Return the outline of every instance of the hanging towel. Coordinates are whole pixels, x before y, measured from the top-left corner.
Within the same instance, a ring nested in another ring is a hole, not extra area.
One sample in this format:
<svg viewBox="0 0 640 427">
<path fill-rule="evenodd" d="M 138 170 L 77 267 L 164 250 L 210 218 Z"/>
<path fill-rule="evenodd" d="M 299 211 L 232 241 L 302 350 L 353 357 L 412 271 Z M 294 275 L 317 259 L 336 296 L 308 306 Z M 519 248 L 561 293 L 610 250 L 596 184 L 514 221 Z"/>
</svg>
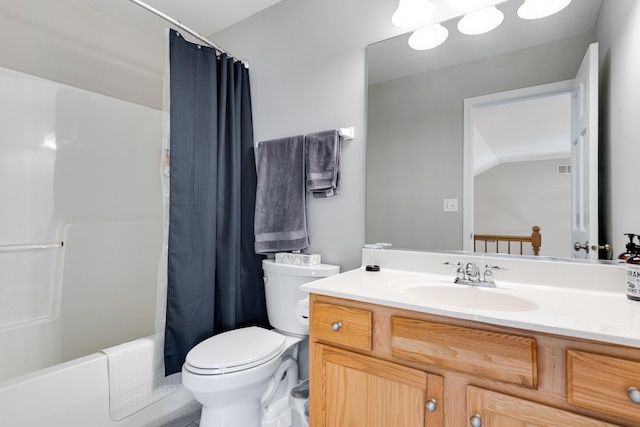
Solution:
<svg viewBox="0 0 640 427">
<path fill-rule="evenodd" d="M 259 142 L 257 148 L 257 183 L 254 227 L 255 237 L 255 252 L 259 254 L 306 249 L 309 245 L 309 241 L 306 217 L 304 170 L 304 136 L 297 136 Z"/>
<path fill-rule="evenodd" d="M 337 129 L 333 129 L 309 134 L 305 135 L 305 147 L 306 153 L 305 157 L 306 171 L 306 189 L 313 193 L 314 198 L 322 198 L 334 196 L 340 193 L 340 139 L 339 133 Z"/>
</svg>

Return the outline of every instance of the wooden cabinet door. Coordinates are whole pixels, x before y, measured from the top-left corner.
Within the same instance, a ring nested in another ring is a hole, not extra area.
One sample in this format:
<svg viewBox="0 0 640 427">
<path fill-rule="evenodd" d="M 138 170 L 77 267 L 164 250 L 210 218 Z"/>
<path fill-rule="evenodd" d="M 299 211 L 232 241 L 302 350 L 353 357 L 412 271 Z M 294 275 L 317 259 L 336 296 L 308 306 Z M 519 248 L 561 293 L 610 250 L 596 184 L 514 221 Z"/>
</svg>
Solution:
<svg viewBox="0 0 640 427">
<path fill-rule="evenodd" d="M 614 425 L 562 410 L 537 403 L 471 386 L 467 390 L 467 413 L 470 425 L 476 427 L 602 427 L 615 427 Z M 474 418 L 474 424 L 470 421 Z"/>
<path fill-rule="evenodd" d="M 438 427 L 443 425 L 443 378 L 419 370 L 320 344 L 313 344 L 313 363 L 310 382 L 310 399 L 311 427 L 388 427 L 392 426 L 413 427 Z"/>
</svg>

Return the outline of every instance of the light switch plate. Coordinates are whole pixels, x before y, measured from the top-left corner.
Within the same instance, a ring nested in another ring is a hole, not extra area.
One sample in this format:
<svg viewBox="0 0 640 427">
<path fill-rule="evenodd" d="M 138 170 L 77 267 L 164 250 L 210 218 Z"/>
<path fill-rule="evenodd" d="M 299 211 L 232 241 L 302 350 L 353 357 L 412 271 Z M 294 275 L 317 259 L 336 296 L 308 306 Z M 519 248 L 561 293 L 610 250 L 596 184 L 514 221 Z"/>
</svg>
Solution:
<svg viewBox="0 0 640 427">
<path fill-rule="evenodd" d="M 444 212 L 457 212 L 458 210 L 458 199 L 444 199 Z"/>
</svg>

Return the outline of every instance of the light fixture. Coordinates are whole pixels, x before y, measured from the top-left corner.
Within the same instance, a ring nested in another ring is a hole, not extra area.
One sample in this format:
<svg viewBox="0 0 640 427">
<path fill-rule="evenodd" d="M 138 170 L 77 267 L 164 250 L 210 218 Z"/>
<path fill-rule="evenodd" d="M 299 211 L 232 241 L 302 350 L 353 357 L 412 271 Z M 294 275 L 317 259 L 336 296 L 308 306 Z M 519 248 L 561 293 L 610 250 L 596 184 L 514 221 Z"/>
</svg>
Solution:
<svg viewBox="0 0 640 427">
<path fill-rule="evenodd" d="M 560 11 L 570 4 L 571 0 L 526 0 L 524 4 L 518 9 L 517 13 L 520 18 L 530 20 L 542 18 L 552 15 Z"/>
<path fill-rule="evenodd" d="M 475 8 L 478 2 L 477 0 L 446 0 L 447 4 L 451 7 L 457 9 L 470 9 Z"/>
<path fill-rule="evenodd" d="M 494 6 L 491 6 L 480 10 L 466 14 L 458 23 L 458 29 L 461 33 L 469 35 L 476 35 L 488 32 L 498 27 L 502 22 L 505 15 Z"/>
<path fill-rule="evenodd" d="M 443 43 L 448 38 L 448 30 L 440 24 L 438 23 L 427 27 L 419 29 L 413 32 L 408 41 L 410 47 L 416 50 L 426 50 L 434 48 Z"/>
<path fill-rule="evenodd" d="M 394 25 L 401 28 L 417 28 L 426 25 L 434 14 L 436 9 L 436 5 L 429 0 L 399 0 L 398 7 L 392 16 L 391 20 Z"/>
</svg>

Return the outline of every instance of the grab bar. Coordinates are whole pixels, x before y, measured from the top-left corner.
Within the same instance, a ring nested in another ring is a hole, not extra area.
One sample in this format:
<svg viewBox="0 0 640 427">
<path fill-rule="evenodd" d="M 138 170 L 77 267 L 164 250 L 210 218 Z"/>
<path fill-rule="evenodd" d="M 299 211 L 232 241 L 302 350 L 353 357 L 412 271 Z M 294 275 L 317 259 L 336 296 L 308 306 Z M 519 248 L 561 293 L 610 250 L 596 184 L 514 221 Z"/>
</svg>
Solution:
<svg viewBox="0 0 640 427">
<path fill-rule="evenodd" d="M 29 244 L 2 245 L 0 245 L 0 253 L 5 252 L 9 252 L 30 250 L 34 250 L 54 248 L 59 248 L 64 246 L 64 242 L 57 242 L 55 243 Z"/>
</svg>

